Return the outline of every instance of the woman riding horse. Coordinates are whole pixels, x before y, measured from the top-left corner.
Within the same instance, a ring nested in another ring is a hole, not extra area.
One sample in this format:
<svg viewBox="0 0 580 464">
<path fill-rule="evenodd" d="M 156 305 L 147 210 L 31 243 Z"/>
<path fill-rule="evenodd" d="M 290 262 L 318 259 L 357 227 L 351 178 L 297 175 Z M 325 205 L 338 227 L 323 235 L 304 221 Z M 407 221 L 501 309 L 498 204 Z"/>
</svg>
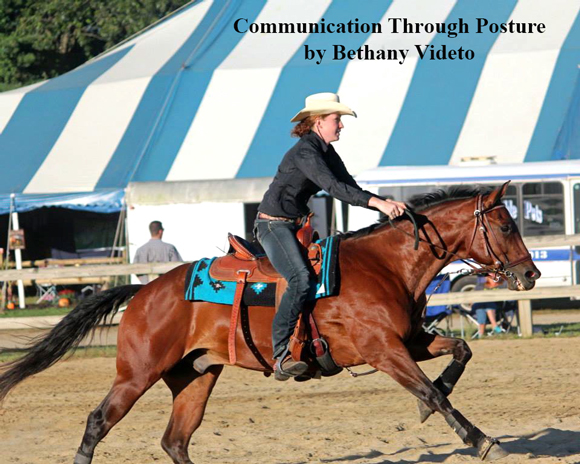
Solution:
<svg viewBox="0 0 580 464">
<path fill-rule="evenodd" d="M 290 377 L 303 374 L 308 368 L 307 362 L 293 360 L 289 354 L 289 341 L 309 292 L 310 273 L 295 234 L 309 212 L 307 202 L 317 192 L 324 190 L 334 197 L 352 205 L 376 209 L 393 219 L 400 216 L 406 207 L 404 203 L 382 199 L 360 188 L 347 170 L 331 143 L 338 140 L 343 126 L 341 115 L 357 116 L 350 108 L 340 102 L 338 95 L 331 93 L 320 93 L 306 97 L 306 106 L 290 121 L 298 123 L 292 131 L 292 135 L 301 138 L 285 155 L 270 186 L 259 206 L 254 231 L 257 238 L 275 269 L 285 278 L 288 284 L 274 319 L 272 329 L 273 356 L 275 360 L 275 379 L 286 380 Z"/>
<path fill-rule="evenodd" d="M 465 340 L 426 333 L 422 327 L 426 299 L 425 292 L 430 282 L 449 263 L 458 259 L 469 259 L 481 265 L 477 272 L 491 272 L 505 277 L 511 290 L 531 290 L 540 276 L 510 214 L 501 201 L 508 187 L 508 182 L 489 193 L 458 190 L 428 194 L 412 203 L 419 231 L 419 246 L 414 250 L 413 223 L 404 221 L 381 222 L 341 238 L 339 254 L 340 290 L 338 295 L 317 300 L 315 308 L 317 324 L 338 366 L 345 367 L 367 364 L 389 375 L 417 398 L 422 422 L 434 412 L 440 413 L 465 444 L 476 449 L 479 456 L 486 461 L 501 458 L 507 454 L 494 438 L 486 435 L 455 408 L 448 399 L 472 355 Z M 0 367 L 0 401 L 19 383 L 51 366 L 73 349 L 100 323 L 112 317 L 124 303 L 130 300 L 118 328 L 116 377 L 106 397 L 88 416 L 85 432 L 74 460 L 74 464 L 91 464 L 97 446 L 143 394 L 160 380 L 165 382 L 173 396 L 172 414 L 162 439 L 162 446 L 175 464 L 193 464 L 188 454 L 191 436 L 201 424 L 209 397 L 225 366 L 230 365 L 228 328 L 231 320 L 232 305 L 184 300 L 185 283 L 190 265 L 184 264 L 144 286 L 130 285 L 113 288 L 85 299 L 46 335 L 34 341 L 24 356 Z M 246 329 L 239 324 L 235 334 L 238 350 L 235 366 L 270 374 L 274 367 L 265 358 L 272 358 L 271 329 L 275 311 L 274 307 L 248 307 L 244 312 Z M 452 361 L 432 382 L 416 363 L 451 354 Z"/>
</svg>

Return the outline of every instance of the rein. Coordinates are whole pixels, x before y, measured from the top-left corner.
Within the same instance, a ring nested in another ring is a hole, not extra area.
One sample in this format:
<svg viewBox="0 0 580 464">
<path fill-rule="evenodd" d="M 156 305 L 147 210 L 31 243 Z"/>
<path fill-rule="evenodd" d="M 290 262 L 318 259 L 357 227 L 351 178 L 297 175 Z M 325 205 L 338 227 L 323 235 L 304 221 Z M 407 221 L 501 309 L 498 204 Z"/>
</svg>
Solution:
<svg viewBox="0 0 580 464">
<path fill-rule="evenodd" d="M 483 209 L 483 195 L 479 194 L 476 198 L 476 208 L 474 211 L 475 222 L 472 236 L 467 254 L 469 256 L 477 235 L 477 230 L 481 231 L 487 255 L 494 258 L 494 265 L 484 265 L 477 263 L 480 267 L 477 267 L 467 261 L 468 257 L 464 258 L 453 252 L 419 237 L 418 227 L 412 212 L 405 210 L 405 214 L 407 214 L 413 223 L 414 229 L 413 235 L 397 227 L 393 222 L 389 216 L 388 218 L 389 224 L 394 228 L 415 239 L 414 250 L 418 250 L 418 243 L 423 242 L 446 253 L 454 256 L 459 260 L 471 267 L 471 270 L 465 271 L 459 271 L 466 275 L 483 274 L 495 274 L 497 281 L 500 275 L 507 277 L 513 277 L 514 275 L 509 269 L 516 266 L 521 263 L 532 259 L 530 253 L 512 262 L 510 262 L 506 254 L 502 251 L 505 261 L 501 260 L 494 251 L 489 240 L 490 233 L 497 247 L 499 247 L 497 238 L 490 225 L 489 219 L 485 214 L 500 208 L 506 208 L 503 204 L 493 206 L 487 209 Z"/>
</svg>

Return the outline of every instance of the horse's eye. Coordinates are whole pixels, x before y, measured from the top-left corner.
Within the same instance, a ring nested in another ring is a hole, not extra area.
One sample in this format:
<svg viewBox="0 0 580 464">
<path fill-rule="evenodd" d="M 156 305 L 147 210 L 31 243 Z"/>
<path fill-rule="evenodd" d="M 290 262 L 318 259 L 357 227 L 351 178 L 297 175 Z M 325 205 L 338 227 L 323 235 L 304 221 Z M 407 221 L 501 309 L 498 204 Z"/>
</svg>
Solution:
<svg viewBox="0 0 580 464">
<path fill-rule="evenodd" d="M 508 233 L 511 231 L 511 226 L 507 224 L 503 225 L 500 228 L 502 232 L 507 234 Z"/>
</svg>

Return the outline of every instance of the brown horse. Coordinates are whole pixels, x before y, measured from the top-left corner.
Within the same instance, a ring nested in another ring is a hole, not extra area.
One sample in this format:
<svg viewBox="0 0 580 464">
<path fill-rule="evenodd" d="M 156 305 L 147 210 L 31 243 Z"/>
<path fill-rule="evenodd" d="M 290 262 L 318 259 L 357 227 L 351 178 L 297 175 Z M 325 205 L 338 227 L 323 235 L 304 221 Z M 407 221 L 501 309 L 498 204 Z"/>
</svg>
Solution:
<svg viewBox="0 0 580 464">
<path fill-rule="evenodd" d="M 394 228 L 383 222 L 346 236 L 341 240 L 339 252 L 341 279 L 340 295 L 318 300 L 314 313 L 321 333 L 330 344 L 332 355 L 338 366 L 354 366 L 366 363 L 387 374 L 418 398 L 422 421 L 433 412 L 440 412 L 466 445 L 476 447 L 482 459 L 496 459 L 507 454 L 496 441 L 483 433 L 454 408 L 447 398 L 471 357 L 466 341 L 425 333 L 421 324 L 426 303 L 425 290 L 432 279 L 451 261 L 467 257 L 505 276 L 512 290 L 532 289 L 540 273 L 533 263 L 514 222 L 500 200 L 507 188 L 506 184 L 486 195 L 462 190 L 429 194 L 413 204 L 417 211 L 421 242 L 418 251 L 413 250 L 413 225 L 407 221 L 397 220 Z M 120 324 L 118 335 L 117 374 L 111 389 L 99 406 L 89 415 L 85 432 L 74 462 L 78 464 L 91 464 L 96 446 L 144 393 L 162 378 L 173 394 L 173 411 L 161 445 L 175 463 L 192 463 L 188 454 L 188 445 L 192 434 L 200 425 L 208 399 L 224 365 L 228 363 L 228 331 L 231 308 L 227 305 L 184 301 L 184 282 L 188 265 L 182 265 L 145 286 L 123 286 L 106 291 L 80 304 L 22 358 L 7 365 L 0 379 L 0 400 L 19 382 L 53 364 L 72 348 L 101 321 L 115 313 L 120 305 L 132 297 Z M 274 308 L 248 309 L 249 325 L 254 346 L 252 350 L 247 345 L 240 326 L 237 333 L 237 367 L 271 373 L 272 367 L 263 361 L 271 358 L 271 328 Z M 416 363 L 450 353 L 454 359 L 433 383 Z"/>
</svg>

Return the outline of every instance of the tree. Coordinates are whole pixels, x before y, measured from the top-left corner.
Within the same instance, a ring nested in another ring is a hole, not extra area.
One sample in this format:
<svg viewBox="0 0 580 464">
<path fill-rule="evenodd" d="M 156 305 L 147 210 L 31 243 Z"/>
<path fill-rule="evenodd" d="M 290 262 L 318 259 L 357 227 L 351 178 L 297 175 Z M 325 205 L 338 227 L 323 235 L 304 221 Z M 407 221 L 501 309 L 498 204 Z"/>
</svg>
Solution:
<svg viewBox="0 0 580 464">
<path fill-rule="evenodd" d="M 189 0 L 102 0 L 98 2 L 83 0 L 0 0 L 0 83 L 6 86 L 25 85 L 41 80 L 57 76 L 74 68 L 189 2 Z"/>
</svg>

